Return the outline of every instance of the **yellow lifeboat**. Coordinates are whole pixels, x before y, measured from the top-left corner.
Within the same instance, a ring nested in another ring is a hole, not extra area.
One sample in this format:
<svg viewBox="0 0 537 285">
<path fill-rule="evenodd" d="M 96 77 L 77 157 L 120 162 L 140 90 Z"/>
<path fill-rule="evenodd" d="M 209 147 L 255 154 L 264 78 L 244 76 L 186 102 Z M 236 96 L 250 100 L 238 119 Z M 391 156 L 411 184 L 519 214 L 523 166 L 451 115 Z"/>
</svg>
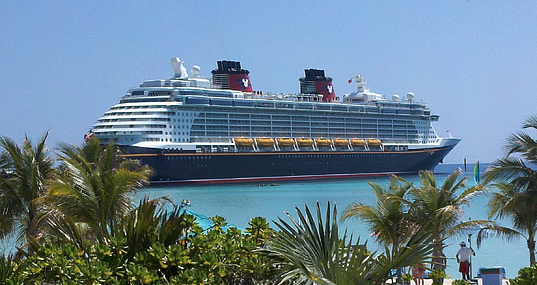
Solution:
<svg viewBox="0 0 537 285">
<path fill-rule="evenodd" d="M 368 146 L 371 147 L 380 147 L 382 143 L 381 144 L 381 140 L 377 139 L 368 139 L 367 142 Z"/>
<path fill-rule="evenodd" d="M 313 139 L 309 138 L 297 138 L 297 144 L 301 147 L 312 147 L 313 145 Z"/>
<path fill-rule="evenodd" d="M 347 139 L 339 138 L 335 138 L 333 141 L 335 146 L 338 147 L 348 147 L 349 144 L 349 140 Z"/>
<path fill-rule="evenodd" d="M 280 147 L 290 147 L 294 146 L 295 142 L 292 138 L 279 138 L 278 137 L 277 142 Z"/>
<path fill-rule="evenodd" d="M 236 147 L 252 147 L 254 144 L 254 140 L 251 138 L 236 138 L 234 139 Z"/>
<path fill-rule="evenodd" d="M 331 146 L 332 143 L 331 139 L 323 138 L 316 138 L 315 141 L 317 146 L 320 147 L 327 147 Z"/>
<path fill-rule="evenodd" d="M 354 147 L 364 147 L 366 143 L 367 142 L 363 139 L 350 139 L 351 145 Z"/>
<path fill-rule="evenodd" d="M 274 139 L 270 138 L 257 138 L 256 141 L 258 146 L 261 147 L 273 147 L 275 142 L 274 143 Z"/>
</svg>

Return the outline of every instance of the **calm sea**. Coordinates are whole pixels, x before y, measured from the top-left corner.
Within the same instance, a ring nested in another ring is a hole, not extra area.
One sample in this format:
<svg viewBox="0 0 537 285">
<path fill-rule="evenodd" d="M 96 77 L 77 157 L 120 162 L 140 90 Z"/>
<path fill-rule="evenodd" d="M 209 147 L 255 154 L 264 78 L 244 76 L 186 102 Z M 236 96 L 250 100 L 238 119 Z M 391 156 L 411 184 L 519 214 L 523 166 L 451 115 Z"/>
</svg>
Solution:
<svg viewBox="0 0 537 285">
<path fill-rule="evenodd" d="M 318 180 L 266 183 L 262 185 L 255 183 L 210 185 L 188 185 L 157 187 L 149 187 L 141 190 L 138 195 L 140 199 L 147 195 L 153 198 L 163 196 L 169 196 L 175 202 L 179 204 L 184 199 L 190 200 L 192 205 L 190 209 L 198 213 L 209 216 L 219 215 L 225 218 L 231 224 L 243 229 L 247 227 L 249 219 L 260 216 L 265 218 L 274 226 L 272 222 L 280 218 L 288 221 L 285 211 L 296 217 L 295 205 L 302 210 L 306 204 L 312 209 L 317 201 L 324 207 L 329 200 L 331 204 L 336 203 L 339 215 L 350 204 L 357 201 L 370 205 L 374 204 L 374 196 L 368 182 L 374 181 L 385 184 L 388 180 L 387 176 L 373 178 L 361 178 L 330 180 Z M 495 238 L 486 239 L 477 249 L 474 235 L 470 237 L 471 244 L 476 253 L 472 265 L 475 276 L 479 267 L 486 267 L 499 266 L 504 267 L 508 278 L 516 277 L 519 269 L 529 265 L 529 254 L 524 239 L 518 239 L 508 242 Z M 469 235 L 450 238 L 445 253 L 448 258 L 447 274 L 452 278 L 456 279 L 461 277 L 457 269 L 457 264 L 454 258 L 461 241 L 469 242 Z M 358 220 L 348 220 L 341 224 L 341 233 L 345 227 L 355 238 L 359 235 L 361 242 L 368 239 L 368 244 L 376 246 L 367 225 Z M 487 196 L 483 196 L 474 199 L 469 207 L 464 211 L 463 220 L 487 219 Z M 465 168 L 461 165 L 446 164 L 438 166 L 435 171 L 437 180 L 440 184 L 445 177 L 459 167 Z M 468 167 L 464 174 L 468 179 L 467 187 L 475 185 L 473 174 L 473 165 Z M 413 182 L 419 181 L 418 176 L 404 176 L 408 181 Z M 481 170 L 484 171 L 486 165 L 481 164 Z M 501 222 L 508 227 L 510 223 Z"/>
</svg>

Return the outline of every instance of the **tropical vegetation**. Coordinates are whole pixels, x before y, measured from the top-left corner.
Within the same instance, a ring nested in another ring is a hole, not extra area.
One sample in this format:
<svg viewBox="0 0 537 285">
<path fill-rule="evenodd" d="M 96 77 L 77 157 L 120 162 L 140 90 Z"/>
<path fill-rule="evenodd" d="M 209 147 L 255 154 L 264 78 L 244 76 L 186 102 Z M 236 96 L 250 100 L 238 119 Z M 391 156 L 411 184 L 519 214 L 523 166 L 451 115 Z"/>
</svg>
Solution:
<svg viewBox="0 0 537 285">
<path fill-rule="evenodd" d="M 82 284 L 153 284 L 157 283 L 188 284 L 252 284 L 262 280 L 270 280 L 274 269 L 270 258 L 257 251 L 273 233 L 264 218 L 253 218 L 245 232 L 235 228 L 224 230 L 227 224 L 224 218 L 216 216 L 211 218 L 213 225 L 210 229 L 202 229 L 183 206 L 178 206 L 165 197 L 154 199 L 144 198 L 136 205 L 133 200 L 136 189 L 146 184 L 151 173 L 150 169 L 123 158 L 113 143 L 103 147 L 95 137 L 78 147 L 61 144 L 59 150 L 59 167 L 54 167 L 54 161 L 45 145 L 46 135 L 34 146 L 27 137 L 20 147 L 9 138 L 1 138 L 0 143 L 4 151 L 0 157 L 2 169 L 11 169 L 12 173 L 0 176 L 0 202 L 2 217 L 1 237 L 7 237 L 11 232 L 19 233 L 20 245 L 16 255 L 3 255 L 0 259 L 0 284 Z"/>
<path fill-rule="evenodd" d="M 235 228 L 223 231 L 226 221 L 220 218 L 212 218 L 216 226 L 206 231 L 193 224 L 182 229 L 192 231 L 187 242 L 184 237 L 174 244 L 166 245 L 157 241 L 148 246 L 138 250 L 133 255 L 129 251 L 131 247 L 125 238 L 113 238 L 106 244 L 95 244 L 87 247 L 83 250 L 74 244 L 48 242 L 42 245 L 31 255 L 16 263 L 9 255 L 0 260 L 0 284 L 146 284 L 255 284 L 262 280 L 270 280 L 274 270 L 270 259 L 256 251 L 258 239 L 270 233 L 266 223 L 259 223 L 259 219 L 253 219 L 245 234 Z M 191 218 L 188 214 L 182 214 Z"/>
<path fill-rule="evenodd" d="M 478 228 L 482 228 L 477 243 L 492 233 L 508 239 L 523 235 L 527 241 L 532 267 L 522 270 L 512 284 L 527 284 L 535 272 L 535 238 L 537 219 L 537 172 L 532 168 L 537 161 L 537 142 L 529 135 L 520 132 L 509 139 L 507 157 L 498 160 L 486 171 L 485 182 L 495 189 L 489 202 L 489 218 L 510 218 L 514 229 L 500 226 L 489 221 L 461 221 L 463 210 L 473 197 L 485 193 L 484 185 L 466 186 L 467 179 L 456 170 L 439 184 L 432 171 L 419 172 L 420 182 L 413 184 L 398 176 L 391 177 L 387 186 L 371 183 L 377 202 L 372 206 L 356 202 L 347 207 L 339 219 L 337 209 L 328 202 L 324 209 L 318 202 L 313 212 L 307 205 L 303 210 L 296 206 L 296 216 L 287 213 L 288 221 L 281 218 L 274 222 L 277 230 L 272 229 L 263 217 L 252 218 L 247 229 L 228 228 L 226 220 L 220 216 L 211 217 L 211 228 L 201 228 L 189 210 L 166 197 L 152 198 L 146 197 L 135 203 L 135 191 L 147 184 L 152 173 L 150 169 L 124 157 L 113 143 L 103 146 L 95 137 L 79 146 L 60 144 L 56 152 L 57 162 L 46 146 L 47 133 L 35 145 L 26 137 L 20 145 L 5 137 L 0 137 L 0 168 L 10 172 L 0 175 L 0 239 L 16 236 L 17 251 L 13 254 L 1 254 L 0 259 L 0 284 L 291 284 L 383 284 L 392 277 L 394 269 L 406 268 L 429 261 L 436 282 L 441 282 L 445 274 L 443 270 L 445 238 Z M 381 247 L 380 251 L 371 251 L 367 244 L 339 229 L 338 221 L 357 217 L 367 223 Z M 530 117 L 523 127 L 537 129 L 537 117 Z M 403 276 L 400 269 L 395 276 Z"/>
<path fill-rule="evenodd" d="M 173 284 L 253 284 L 257 281 L 266 279 L 272 269 L 270 260 L 255 252 L 256 246 L 255 239 L 250 235 L 242 234 L 240 230 L 232 228 L 225 232 L 221 229 L 225 222 L 223 219 L 215 219 L 215 227 L 204 233 L 198 229 L 187 244 L 183 245 L 181 243 L 172 245 L 166 247 L 161 244 L 154 244 L 147 248 L 134 259 L 135 263 L 139 263 L 139 267 L 150 272 L 159 273 L 153 281 L 162 280 L 168 280 Z"/>
<path fill-rule="evenodd" d="M 277 232 L 275 238 L 268 240 L 268 246 L 266 250 L 270 255 L 280 260 L 277 265 L 280 269 L 281 282 L 289 282 L 295 284 L 384 284 L 390 277 L 392 269 L 406 267 L 422 262 L 433 250 L 432 237 L 425 230 L 419 229 L 404 243 L 394 252 L 385 246 L 383 253 L 371 252 L 367 249 L 367 243 L 361 245 L 358 238 L 354 243 L 352 236 L 348 238 L 346 230 L 340 238 L 336 205 L 332 208 L 328 202 L 324 219 L 319 203 L 317 203 L 314 215 L 306 205 L 303 213 L 298 207 L 296 208 L 298 220 L 289 215 L 290 223 L 280 218 L 276 224 L 280 231 Z"/>
<path fill-rule="evenodd" d="M 536 168 L 537 160 L 537 140 L 529 134 L 524 132 L 519 132 L 511 135 L 508 139 L 506 146 L 507 153 L 505 157 L 497 160 L 488 168 L 484 176 L 487 183 L 492 183 L 494 191 L 488 205 L 489 209 L 489 217 L 504 218 L 511 221 L 513 228 L 499 226 L 489 227 L 483 230 L 478 237 L 478 243 L 489 235 L 496 235 L 508 239 L 512 239 L 516 237 L 522 237 L 526 240 L 529 253 L 530 266 L 535 263 L 535 238 L 537 231 L 537 172 Z M 526 119 L 523 125 L 523 129 L 537 130 L 537 116 L 533 116 Z"/>
<path fill-rule="evenodd" d="M 509 280 L 509 284 L 512 285 L 522 285 L 533 284 L 537 284 L 537 263 L 533 263 L 531 266 L 522 268 L 518 271 L 518 275 L 516 278 L 512 279 Z"/>
<path fill-rule="evenodd" d="M 381 244 L 393 246 L 392 253 L 396 254 L 399 244 L 413 237 L 418 230 L 427 232 L 432 239 L 432 244 L 434 248 L 431 269 L 444 270 L 445 258 L 443 252 L 444 240 L 451 236 L 460 234 L 469 229 L 478 226 L 489 226 L 492 222 L 479 220 L 469 221 L 462 221 L 463 207 L 467 205 L 473 197 L 484 193 L 484 188 L 479 185 L 466 188 L 467 177 L 460 178 L 458 170 L 454 172 L 445 179 L 442 184 L 438 184 L 433 173 L 429 171 L 423 171 L 419 172 L 420 184 L 416 186 L 400 177 L 394 176 L 390 179 L 390 183 L 385 189 L 377 183 L 369 183 L 375 192 L 376 200 L 376 206 L 370 206 L 357 202 L 348 206 L 343 215 L 342 219 L 357 217 L 365 221 Z M 441 282 L 441 278 L 437 278 L 436 282 Z"/>
<path fill-rule="evenodd" d="M 432 259 L 432 269 L 441 270 L 445 270 L 445 255 L 443 254 L 444 240 L 450 237 L 465 234 L 468 230 L 472 230 L 478 227 L 490 226 L 492 222 L 484 220 L 475 220 L 463 221 L 462 219 L 464 206 L 468 206 L 472 198 L 485 193 L 485 189 L 480 185 L 470 187 L 466 187 L 467 177 L 460 177 L 460 172 L 456 170 L 451 174 L 445 178 L 441 185 L 438 183 L 433 173 L 429 171 L 420 171 L 420 185 L 412 187 L 409 191 L 409 197 L 412 204 L 410 211 L 416 224 L 428 227 L 428 231 L 433 236 L 435 247 L 434 255 Z M 441 278 L 435 280 L 439 282 Z"/>
<path fill-rule="evenodd" d="M 468 285 L 468 282 L 465 280 L 459 279 L 455 279 L 457 280 L 453 280 L 451 284 L 452 285 Z"/>
<path fill-rule="evenodd" d="M 391 254 L 396 255 L 402 244 L 412 237 L 417 227 L 413 222 L 409 214 L 409 204 L 403 199 L 412 185 L 396 176 L 391 176 L 389 185 L 385 188 L 378 183 L 374 182 L 368 183 L 374 192 L 376 200 L 376 206 L 365 205 L 359 202 L 355 202 L 348 206 L 344 212 L 341 219 L 343 221 L 352 217 L 358 217 L 370 225 L 370 229 L 372 233 L 381 244 L 385 246 L 391 246 Z M 397 277 L 402 276 L 402 272 L 401 268 L 397 268 Z"/>
<path fill-rule="evenodd" d="M 0 238 L 5 238 L 14 235 L 20 250 L 19 255 L 28 248 L 29 242 L 35 241 L 42 242 L 46 231 L 46 218 L 47 208 L 39 204 L 39 199 L 45 195 L 47 190 L 47 185 L 55 176 L 53 165 L 54 161 L 45 143 L 48 134 L 45 134 L 38 143 L 34 145 L 27 136 L 19 147 L 12 139 L 0 137 L 0 147 L 4 150 L 0 155 L 0 168 L 13 170 L 9 178 L 0 176 L 0 225 Z"/>
<path fill-rule="evenodd" d="M 55 234 L 77 243 L 82 242 L 81 237 L 90 242 L 105 243 L 121 225 L 121 221 L 128 216 L 134 207 L 133 201 L 135 190 L 147 184 L 152 171 L 146 166 L 141 166 L 132 160 L 127 160 L 122 157 L 112 142 L 106 146 L 101 145 L 98 139 L 94 138 L 86 142 L 80 147 L 63 144 L 60 145 L 59 156 L 62 167 L 58 174 L 58 178 L 49 184 L 48 191 L 41 199 L 44 204 L 49 205 L 54 216 L 54 229 L 62 229 Z"/>
</svg>

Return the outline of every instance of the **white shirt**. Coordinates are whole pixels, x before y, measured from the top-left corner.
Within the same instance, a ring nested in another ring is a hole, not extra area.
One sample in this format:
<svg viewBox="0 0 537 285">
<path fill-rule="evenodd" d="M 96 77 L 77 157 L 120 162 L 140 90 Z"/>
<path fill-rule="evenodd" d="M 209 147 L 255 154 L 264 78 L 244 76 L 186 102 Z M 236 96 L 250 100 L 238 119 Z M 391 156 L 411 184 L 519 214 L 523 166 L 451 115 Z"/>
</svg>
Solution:
<svg viewBox="0 0 537 285">
<path fill-rule="evenodd" d="M 460 259 L 460 261 L 469 261 L 470 259 L 470 255 L 475 254 L 472 249 L 465 247 L 461 247 L 457 253 L 457 255 Z"/>
</svg>

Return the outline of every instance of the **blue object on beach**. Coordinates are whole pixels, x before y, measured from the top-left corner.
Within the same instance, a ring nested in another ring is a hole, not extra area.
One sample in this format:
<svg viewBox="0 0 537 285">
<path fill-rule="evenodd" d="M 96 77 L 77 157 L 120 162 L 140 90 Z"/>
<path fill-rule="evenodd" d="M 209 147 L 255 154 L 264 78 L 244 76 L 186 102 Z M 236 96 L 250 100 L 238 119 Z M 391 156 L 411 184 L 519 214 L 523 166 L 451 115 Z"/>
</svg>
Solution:
<svg viewBox="0 0 537 285">
<path fill-rule="evenodd" d="M 480 267 L 478 270 L 477 278 L 482 278 L 482 271 L 500 271 L 502 275 L 503 278 L 507 278 L 506 277 L 505 269 L 503 267 L 499 266 L 496 266 L 492 267 Z"/>
</svg>

